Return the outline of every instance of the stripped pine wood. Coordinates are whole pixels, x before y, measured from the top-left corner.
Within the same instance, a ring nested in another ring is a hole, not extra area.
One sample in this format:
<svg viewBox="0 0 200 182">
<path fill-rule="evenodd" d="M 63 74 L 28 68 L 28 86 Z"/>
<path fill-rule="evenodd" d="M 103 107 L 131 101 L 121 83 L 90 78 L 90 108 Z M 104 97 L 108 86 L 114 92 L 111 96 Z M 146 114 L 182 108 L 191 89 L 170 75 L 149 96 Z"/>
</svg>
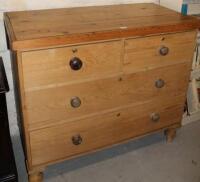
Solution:
<svg viewBox="0 0 200 182">
<path fill-rule="evenodd" d="M 33 161 L 32 165 L 38 165 L 59 159 L 70 157 L 74 155 L 79 154 L 108 145 L 111 145 L 117 142 L 121 141 L 156 130 L 161 128 L 166 127 L 179 122 L 181 118 L 181 115 L 183 112 L 182 106 L 184 97 L 174 97 L 173 100 L 163 99 L 164 102 L 152 102 L 135 107 L 131 107 L 106 114 L 81 120 L 39 130 L 34 131 L 30 133 L 31 149 L 32 153 Z M 82 138 L 82 144 L 77 146 L 73 144 L 72 137 L 77 135 L 78 133 Z M 161 118 L 159 122 L 153 122 L 150 117 L 153 112 L 158 112 Z"/>
<path fill-rule="evenodd" d="M 187 75 L 191 65 L 190 63 L 184 63 L 148 71 L 135 73 L 136 74 L 125 75 L 111 78 L 103 79 L 76 84 L 58 87 L 49 88 L 35 91 L 25 92 L 26 107 L 27 118 L 28 116 L 27 122 L 29 126 L 29 129 L 40 127 L 44 127 L 50 125 L 56 125 L 58 120 L 64 120 L 68 121 L 92 115 L 96 115 L 100 112 L 109 112 L 109 110 L 114 109 L 132 104 L 137 105 L 146 101 L 157 97 L 162 100 L 165 96 L 170 99 L 173 97 L 183 93 L 187 86 L 188 79 Z M 71 105 L 71 99 L 75 97 L 79 97 L 81 101 L 80 107 L 74 109 Z M 166 85 L 162 88 L 156 88 L 154 82 L 159 79 L 163 79 Z"/>
<path fill-rule="evenodd" d="M 174 64 L 186 61 L 187 62 L 192 60 L 193 59 L 193 55 L 196 45 L 195 41 L 196 39 L 196 31 L 191 31 L 193 32 L 188 32 L 164 35 L 157 36 L 153 36 L 142 38 L 133 39 L 129 39 L 125 41 L 125 45 L 124 64 L 123 71 L 129 73 L 133 72 L 137 72 L 139 70 L 146 70 L 158 67 L 170 65 L 168 64 Z M 168 48 L 169 48 L 169 53 L 165 56 L 160 55 L 159 50 L 164 46 Z"/>
<path fill-rule="evenodd" d="M 22 55 L 23 64 L 24 84 L 25 89 L 33 89 L 36 87 L 44 87 L 49 85 L 62 84 L 69 82 L 76 82 L 98 77 L 107 76 L 119 73 L 121 68 L 120 62 L 121 56 L 121 43 L 122 42 L 118 41 L 111 42 L 94 44 L 85 45 L 60 48 L 35 51 L 25 52 Z M 82 68 L 78 71 L 71 69 L 70 64 L 70 60 L 75 57 L 79 57 L 83 64 Z"/>
<path fill-rule="evenodd" d="M 44 47 L 57 46 L 75 43 L 112 39 L 134 36 L 142 36 L 148 34 L 155 34 L 191 30 L 200 27 L 200 21 L 190 16 L 184 16 L 166 8 L 150 3 L 145 3 L 143 4 L 111 5 L 109 6 L 84 7 L 78 8 L 68 8 L 49 10 L 41 10 L 17 12 L 10 12 L 5 14 L 6 24 L 9 30 L 11 46 L 14 50 L 35 49 Z"/>
<path fill-rule="evenodd" d="M 184 16 L 171 10 L 150 3 L 142 4 L 116 5 L 92 7 L 12 12 L 5 13 L 4 18 L 11 51 L 13 56 L 12 65 L 19 119 L 19 123 L 25 154 L 27 168 L 29 176 L 29 182 L 42 182 L 44 168 L 54 163 L 96 151 L 139 137 L 162 130 L 166 130 L 167 141 L 171 142 L 175 136 L 177 128 L 181 126 L 181 121 L 191 69 L 193 53 L 198 29 L 200 28 L 200 20 L 190 16 Z"/>
</svg>

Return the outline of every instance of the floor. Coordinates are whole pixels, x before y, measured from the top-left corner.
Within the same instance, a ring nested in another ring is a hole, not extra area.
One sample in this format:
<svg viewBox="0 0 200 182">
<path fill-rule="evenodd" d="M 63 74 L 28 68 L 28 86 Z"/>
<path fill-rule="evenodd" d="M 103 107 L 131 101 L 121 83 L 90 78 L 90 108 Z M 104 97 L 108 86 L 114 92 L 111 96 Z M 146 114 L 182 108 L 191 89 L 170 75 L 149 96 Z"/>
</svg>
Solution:
<svg viewBox="0 0 200 182">
<path fill-rule="evenodd" d="M 109 149 L 89 155 L 65 162 L 60 163 L 47 168 L 44 175 L 44 181 L 47 182 L 162 182 L 200 182 L 200 121 L 185 126 L 178 130 L 177 136 L 173 143 L 167 144 L 164 137 L 163 133 L 158 133 Z M 19 137 L 16 131 L 12 134 L 13 144 L 15 152 L 19 177 L 19 182 L 27 182 L 27 177 L 24 164 L 24 160 Z M 11 128 L 11 133 L 18 130 L 13 125 Z"/>
</svg>

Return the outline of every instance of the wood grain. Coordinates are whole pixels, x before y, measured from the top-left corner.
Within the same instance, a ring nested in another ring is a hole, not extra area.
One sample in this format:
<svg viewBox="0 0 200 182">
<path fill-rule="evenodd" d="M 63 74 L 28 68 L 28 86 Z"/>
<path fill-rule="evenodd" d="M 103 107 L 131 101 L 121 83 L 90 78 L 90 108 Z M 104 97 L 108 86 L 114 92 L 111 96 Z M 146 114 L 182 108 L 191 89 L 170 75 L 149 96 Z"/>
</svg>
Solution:
<svg viewBox="0 0 200 182">
<path fill-rule="evenodd" d="M 143 38 L 129 39 L 125 41 L 124 65 L 123 70 L 123 71 L 127 73 L 136 72 L 140 70 L 147 70 L 158 67 L 162 66 L 166 66 L 170 64 L 174 64 L 182 62 L 191 62 L 193 58 L 193 55 L 196 44 L 196 41 L 195 43 L 197 32 L 195 31 L 190 31 L 192 32 L 188 32 L 172 34 L 156 36 L 152 36 Z M 161 47 L 163 47 L 164 46 L 169 48 L 169 52 L 168 54 L 164 56 L 160 55 L 159 51 Z"/>
<path fill-rule="evenodd" d="M 25 109 L 28 118 L 27 121 L 30 130 L 57 124 L 57 121 L 62 120 L 70 121 L 78 119 L 81 117 L 85 117 L 103 112 L 108 112 L 111 110 L 121 107 L 125 107 L 130 104 L 135 105 L 140 104 L 148 100 L 152 100 L 158 97 L 161 99 L 166 98 L 170 99 L 177 95 L 185 93 L 188 82 L 189 71 L 191 64 L 188 63 L 179 64 L 170 66 L 128 75 L 124 75 L 116 77 L 81 83 L 58 87 L 48 88 L 40 90 L 25 92 L 25 98 L 26 102 Z M 79 97 L 81 101 L 81 106 L 78 108 L 73 108 L 70 103 L 72 97 Z M 155 87 L 155 81 L 162 78 L 165 82 L 165 86 L 159 89 Z"/>
<path fill-rule="evenodd" d="M 40 89 L 41 87 L 72 83 L 93 79 L 104 78 L 108 76 L 119 74 L 119 72 L 137 72 L 142 70 L 146 70 L 162 66 L 166 66 L 172 64 L 191 61 L 195 45 L 196 31 L 180 33 L 169 35 L 155 36 L 125 40 L 125 49 L 123 46 L 123 41 L 116 41 L 92 44 L 75 46 L 71 46 L 63 48 L 52 49 L 24 52 L 22 54 L 22 58 L 24 81 L 24 86 L 26 90 L 36 89 Z M 69 62 L 72 57 L 78 57 L 83 61 L 83 66 L 79 71 L 75 71 L 70 68 Z M 159 54 L 159 50 L 163 45 L 169 47 L 170 50 L 168 56 L 162 56 Z M 72 51 L 76 49 L 76 53 Z"/>
<path fill-rule="evenodd" d="M 161 103 L 158 99 L 156 102 L 151 102 L 134 107 L 131 107 L 117 111 L 102 115 L 93 117 L 86 119 L 74 122 L 70 122 L 63 125 L 57 125 L 57 126 L 39 130 L 34 131 L 30 133 L 31 144 L 32 158 L 32 165 L 39 165 L 50 162 L 66 158 L 86 152 L 110 145 L 140 135 L 157 130 L 161 128 L 169 126 L 175 123 L 180 122 L 182 116 L 183 110 L 183 97 L 174 97 L 173 99 L 169 99 L 163 98 Z M 77 146 L 72 143 L 71 137 L 78 134 L 83 138 L 83 143 Z M 154 112 L 160 113 L 160 121 L 154 122 L 150 119 L 150 115 Z"/>
<path fill-rule="evenodd" d="M 5 22 L 9 33 L 10 43 L 13 50 L 24 50 L 48 47 L 85 42 L 105 40 L 112 39 L 116 39 L 124 37 L 139 36 L 182 31 L 196 29 L 200 27 L 200 20 L 189 16 L 184 16 L 166 8 L 153 4 L 144 3 L 144 4 L 111 5 L 105 6 L 74 8 L 68 8 L 48 10 L 41 10 L 17 12 L 11 12 L 5 13 Z"/>
<path fill-rule="evenodd" d="M 66 83 L 71 83 L 78 82 L 82 81 L 86 79 L 105 77 L 110 75 L 117 74 L 121 71 L 121 52 L 122 42 L 118 41 L 112 41 L 103 43 L 93 44 L 78 46 L 73 46 L 60 48 L 35 51 L 26 52 L 22 53 L 24 82 L 25 89 L 34 89 L 42 87 L 49 85 L 57 85 Z M 69 64 L 70 60 L 74 57 L 77 57 L 81 59 L 83 63 L 82 69 L 76 71 L 72 70 Z"/>
<path fill-rule="evenodd" d="M 117 5 L 93 7 L 29 11 L 5 13 L 5 24 L 11 47 L 16 56 L 13 60 L 14 77 L 19 100 L 18 106 L 21 113 L 24 147 L 26 155 L 27 168 L 30 174 L 29 181 L 42 181 L 41 173 L 46 166 L 62 160 L 71 158 L 98 150 L 131 139 L 164 129 L 171 131 L 180 126 L 189 78 L 193 53 L 195 45 L 197 30 L 200 26 L 200 20 L 190 16 L 185 16 L 154 4 L 131 4 L 127 5 Z M 83 67 L 78 71 L 72 71 L 69 65 L 71 57 L 79 57 L 83 62 Z M 81 107 L 72 109 L 70 102 L 74 96 L 81 98 Z M 71 140 L 74 135 L 80 135 L 83 140 L 81 145 L 75 146 Z M 161 46 L 169 47 L 169 54 L 163 57 L 158 53 Z M 158 78 L 164 80 L 165 86 L 161 88 L 155 88 L 155 82 Z M 152 113 L 159 114 L 160 120 L 154 123 L 151 119 Z M 168 138 L 173 137 L 172 131 Z"/>
</svg>

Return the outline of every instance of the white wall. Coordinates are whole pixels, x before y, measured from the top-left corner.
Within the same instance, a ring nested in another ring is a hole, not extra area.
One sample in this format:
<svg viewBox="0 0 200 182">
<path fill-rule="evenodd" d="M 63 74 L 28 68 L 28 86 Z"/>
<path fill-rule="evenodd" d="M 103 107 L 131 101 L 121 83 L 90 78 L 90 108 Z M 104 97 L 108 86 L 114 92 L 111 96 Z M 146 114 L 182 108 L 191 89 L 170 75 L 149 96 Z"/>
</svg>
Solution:
<svg viewBox="0 0 200 182">
<path fill-rule="evenodd" d="M 5 32 L 4 25 L 3 21 L 0 20 L 0 51 L 5 51 L 7 49 L 5 36 Z"/>
<path fill-rule="evenodd" d="M 181 12 L 181 11 L 183 0 L 160 0 L 160 5 L 164 6 L 171 9 L 175 10 L 179 12 Z"/>
</svg>

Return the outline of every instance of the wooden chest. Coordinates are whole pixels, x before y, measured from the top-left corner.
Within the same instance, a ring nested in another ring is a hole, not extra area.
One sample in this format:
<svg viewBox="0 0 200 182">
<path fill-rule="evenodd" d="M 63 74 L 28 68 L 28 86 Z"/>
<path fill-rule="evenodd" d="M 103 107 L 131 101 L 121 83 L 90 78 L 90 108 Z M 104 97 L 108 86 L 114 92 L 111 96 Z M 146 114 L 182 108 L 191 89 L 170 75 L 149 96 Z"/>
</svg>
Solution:
<svg viewBox="0 0 200 182">
<path fill-rule="evenodd" d="M 93 7 L 15 12 L 4 13 L 5 23 L 13 58 L 13 69 L 20 120 L 26 160 L 30 181 L 42 181 L 42 171 L 46 166 L 59 161 L 75 157 L 157 131 L 166 130 L 167 138 L 170 142 L 175 135 L 176 128 L 180 126 L 186 95 L 197 32 L 200 25 L 200 21 L 192 17 L 182 15 L 154 4 L 131 4 L 127 5 L 117 5 Z"/>
</svg>

